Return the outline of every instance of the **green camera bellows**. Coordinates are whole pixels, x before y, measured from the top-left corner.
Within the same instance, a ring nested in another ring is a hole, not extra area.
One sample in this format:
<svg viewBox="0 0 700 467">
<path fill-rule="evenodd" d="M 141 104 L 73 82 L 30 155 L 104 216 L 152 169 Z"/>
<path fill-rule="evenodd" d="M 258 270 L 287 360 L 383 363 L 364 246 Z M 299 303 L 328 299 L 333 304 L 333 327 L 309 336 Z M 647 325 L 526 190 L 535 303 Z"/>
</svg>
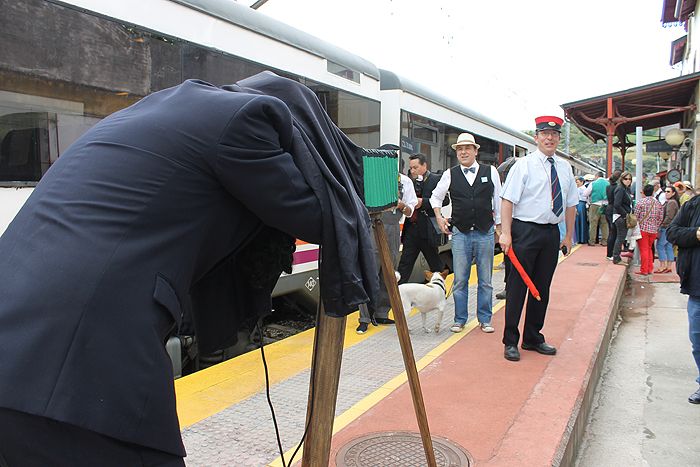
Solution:
<svg viewBox="0 0 700 467">
<path fill-rule="evenodd" d="M 363 162 L 364 174 L 365 205 L 370 213 L 382 211 L 395 206 L 398 202 L 398 185 L 399 181 L 398 168 L 398 156 L 396 151 L 389 150 L 369 149 L 364 149 L 362 158 Z"/>
</svg>

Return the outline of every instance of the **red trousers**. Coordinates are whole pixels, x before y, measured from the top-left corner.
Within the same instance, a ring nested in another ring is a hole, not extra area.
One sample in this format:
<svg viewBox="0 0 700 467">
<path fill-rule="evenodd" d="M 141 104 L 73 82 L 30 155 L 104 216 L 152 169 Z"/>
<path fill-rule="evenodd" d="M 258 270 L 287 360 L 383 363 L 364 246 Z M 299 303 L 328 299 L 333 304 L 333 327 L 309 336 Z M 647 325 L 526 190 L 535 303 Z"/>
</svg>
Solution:
<svg viewBox="0 0 700 467">
<path fill-rule="evenodd" d="M 641 261 L 640 274 L 649 274 L 653 273 L 654 261 L 652 250 L 652 245 L 657 236 L 657 233 L 653 233 L 641 231 L 642 238 L 637 240 Z"/>
</svg>

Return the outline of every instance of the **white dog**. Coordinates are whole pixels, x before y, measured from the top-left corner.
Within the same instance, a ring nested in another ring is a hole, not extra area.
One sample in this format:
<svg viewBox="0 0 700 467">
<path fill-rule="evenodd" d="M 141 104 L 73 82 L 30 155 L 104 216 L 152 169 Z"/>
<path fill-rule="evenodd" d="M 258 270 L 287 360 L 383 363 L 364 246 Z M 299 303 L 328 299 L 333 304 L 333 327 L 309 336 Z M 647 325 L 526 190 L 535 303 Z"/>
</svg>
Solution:
<svg viewBox="0 0 700 467">
<path fill-rule="evenodd" d="M 426 280 L 430 280 L 427 284 L 405 283 L 398 286 L 404 312 L 407 318 L 413 307 L 417 308 L 421 314 L 423 330 L 428 334 L 430 331 L 427 326 L 426 321 L 427 314 L 433 311 L 437 311 L 437 319 L 434 329 L 435 333 L 439 333 L 446 301 L 446 295 L 445 278 L 448 272 L 436 273 L 432 273 L 429 271 L 425 271 Z"/>
</svg>

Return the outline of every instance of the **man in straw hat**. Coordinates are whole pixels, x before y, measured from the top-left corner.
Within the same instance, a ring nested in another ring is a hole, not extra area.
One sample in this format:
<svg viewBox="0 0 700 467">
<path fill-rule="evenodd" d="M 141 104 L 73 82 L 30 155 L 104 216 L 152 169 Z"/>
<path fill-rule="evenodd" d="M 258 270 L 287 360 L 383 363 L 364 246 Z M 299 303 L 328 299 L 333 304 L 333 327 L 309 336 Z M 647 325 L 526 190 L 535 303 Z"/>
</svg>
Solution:
<svg viewBox="0 0 700 467">
<path fill-rule="evenodd" d="M 548 304 L 550 284 L 556 267 L 559 249 L 571 249 L 578 194 L 571 167 L 568 162 L 555 155 L 560 138 L 563 119 L 551 116 L 536 117 L 536 130 L 535 139 L 537 150 L 517 162 L 511 170 L 501 192 L 502 202 L 501 211 L 502 231 L 499 242 L 506 254 L 511 247 L 541 294 L 541 301 L 528 299 L 522 342 L 523 350 L 532 350 L 547 355 L 555 355 L 556 348 L 546 343 L 542 331 Z M 504 336 L 504 357 L 511 361 L 518 361 L 521 357 L 517 347 L 520 338 L 518 327 L 528 289 L 519 274 L 513 273 L 508 276 Z M 558 223 L 566 218 L 566 230 L 564 238 L 560 243 Z"/>
<path fill-rule="evenodd" d="M 443 233 L 448 234 L 450 225 L 452 229 L 452 243 L 453 265 L 455 277 L 453 292 L 455 304 L 455 319 L 450 331 L 459 333 L 464 329 L 468 316 L 468 287 L 471 265 L 475 259 L 478 279 L 477 302 L 477 317 L 482 331 L 488 333 L 495 332 L 491 322 L 493 294 L 492 278 L 494 242 L 494 225 L 500 223 L 500 180 L 496 167 L 486 164 L 480 165 L 476 159 L 480 145 L 475 142 L 473 135 L 463 132 L 452 147 L 456 152 L 459 164 L 445 172 L 433 192 L 430 200 L 439 226 Z M 452 202 L 452 218 L 448 220 L 443 217 L 440 208 L 448 191 Z"/>
</svg>

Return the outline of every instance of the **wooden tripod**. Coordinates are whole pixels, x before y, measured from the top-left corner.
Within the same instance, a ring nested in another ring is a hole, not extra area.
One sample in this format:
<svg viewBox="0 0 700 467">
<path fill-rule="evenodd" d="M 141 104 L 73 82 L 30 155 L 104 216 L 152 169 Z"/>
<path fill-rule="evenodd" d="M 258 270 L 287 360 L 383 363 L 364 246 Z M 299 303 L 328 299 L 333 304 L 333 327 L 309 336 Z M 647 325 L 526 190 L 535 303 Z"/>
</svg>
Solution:
<svg viewBox="0 0 700 467">
<path fill-rule="evenodd" d="M 308 433 L 304 445 L 302 467 L 327 467 L 329 463 L 330 450 L 342 357 L 346 319 L 327 317 L 321 306 L 316 325 L 314 349 L 311 370 L 312 377 L 307 412 Z M 417 370 L 407 324 L 399 293 L 383 223 L 378 214 L 373 214 L 372 219 L 376 243 L 379 250 L 384 283 L 388 292 L 392 308 L 415 411 L 428 466 L 437 467 Z"/>
</svg>

